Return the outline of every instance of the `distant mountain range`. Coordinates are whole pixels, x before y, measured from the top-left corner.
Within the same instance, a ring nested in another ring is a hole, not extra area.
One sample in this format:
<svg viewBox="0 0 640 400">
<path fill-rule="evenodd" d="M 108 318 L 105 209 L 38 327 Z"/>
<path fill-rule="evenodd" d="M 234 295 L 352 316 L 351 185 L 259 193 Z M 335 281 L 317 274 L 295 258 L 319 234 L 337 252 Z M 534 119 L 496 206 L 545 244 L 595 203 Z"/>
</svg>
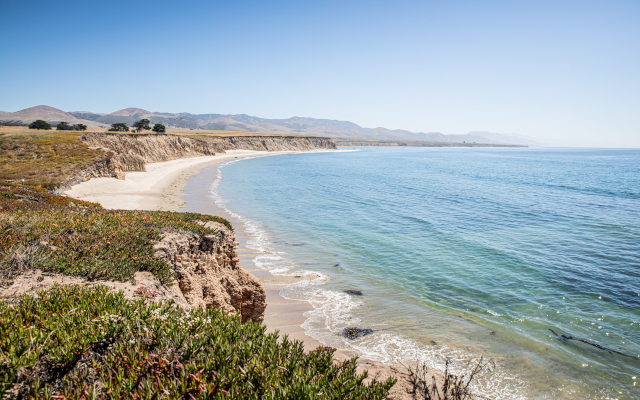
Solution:
<svg viewBox="0 0 640 400">
<path fill-rule="evenodd" d="M 476 131 L 461 135 L 448 135 L 437 132 L 422 133 L 403 130 L 382 128 L 365 128 L 348 121 L 295 117 L 284 119 L 267 119 L 241 114 L 230 115 L 220 114 L 201 114 L 152 112 L 137 108 L 128 108 L 108 114 L 95 113 L 87 111 L 66 112 L 49 106 L 36 106 L 12 113 L 0 111 L 0 121 L 28 123 L 40 119 L 53 123 L 66 122 L 70 124 L 82 123 L 91 128 L 107 128 L 114 123 L 124 123 L 130 126 L 136 121 L 143 118 L 149 119 L 152 124 L 160 123 L 171 129 L 233 130 L 266 133 L 301 134 L 305 135 L 347 138 L 360 138 L 386 140 L 414 140 L 436 142 L 461 143 L 509 144 L 535 146 L 541 145 L 530 138 L 514 134 L 502 134 Z"/>
</svg>

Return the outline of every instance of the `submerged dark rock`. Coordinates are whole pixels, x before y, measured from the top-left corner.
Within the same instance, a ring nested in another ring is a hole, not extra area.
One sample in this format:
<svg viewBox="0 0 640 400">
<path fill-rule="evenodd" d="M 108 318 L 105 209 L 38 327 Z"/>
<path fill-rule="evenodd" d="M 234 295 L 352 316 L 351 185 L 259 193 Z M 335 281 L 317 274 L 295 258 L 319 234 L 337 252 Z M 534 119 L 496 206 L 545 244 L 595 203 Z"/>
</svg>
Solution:
<svg viewBox="0 0 640 400">
<path fill-rule="evenodd" d="M 345 293 L 352 295 L 361 296 L 363 295 L 362 291 L 356 290 L 344 290 Z"/>
<path fill-rule="evenodd" d="M 344 336 L 349 339 L 354 339 L 358 338 L 363 337 L 374 332 L 372 329 L 352 327 L 347 327 L 343 329 L 343 336 Z"/>
</svg>

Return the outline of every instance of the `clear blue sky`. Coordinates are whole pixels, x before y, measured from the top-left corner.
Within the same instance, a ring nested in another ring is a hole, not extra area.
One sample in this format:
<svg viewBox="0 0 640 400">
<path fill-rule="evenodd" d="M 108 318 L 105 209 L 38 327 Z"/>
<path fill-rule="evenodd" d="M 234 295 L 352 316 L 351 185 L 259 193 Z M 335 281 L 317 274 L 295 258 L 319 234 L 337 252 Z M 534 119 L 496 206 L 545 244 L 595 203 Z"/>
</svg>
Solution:
<svg viewBox="0 0 640 400">
<path fill-rule="evenodd" d="M 477 130 L 522 134 L 557 143 L 640 147 L 640 0 L 621 1 L 197 1 L 6 1 L 0 2 L 0 110 L 12 111 L 43 104 L 69 111 L 83 110 L 106 113 L 133 106 L 154 111 L 204 113 L 243 113 L 269 118 L 300 116 L 349 120 L 367 127 L 383 127 L 452 134 Z"/>
</svg>

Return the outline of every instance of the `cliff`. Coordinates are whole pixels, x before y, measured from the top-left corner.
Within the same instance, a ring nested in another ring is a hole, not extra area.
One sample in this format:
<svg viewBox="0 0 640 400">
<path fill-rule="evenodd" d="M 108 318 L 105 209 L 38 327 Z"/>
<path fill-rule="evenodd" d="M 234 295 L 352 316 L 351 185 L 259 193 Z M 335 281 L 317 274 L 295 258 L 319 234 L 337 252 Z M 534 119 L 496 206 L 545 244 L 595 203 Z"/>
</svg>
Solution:
<svg viewBox="0 0 640 400">
<path fill-rule="evenodd" d="M 145 171 L 145 164 L 172 160 L 177 159 L 204 156 L 210 156 L 230 150 L 279 151 L 296 151 L 329 150 L 336 149 L 336 145 L 331 139 L 318 137 L 255 136 L 245 137 L 231 137 L 198 139 L 175 135 L 138 135 L 99 133 L 88 133 L 80 137 L 80 141 L 92 148 L 107 151 L 109 155 L 104 160 L 98 161 L 76 173 L 60 185 L 57 191 L 61 193 L 75 185 L 93 178 L 102 177 L 114 177 L 123 180 L 126 172 L 135 171 Z"/>
<path fill-rule="evenodd" d="M 144 163 L 150 163 L 168 161 L 175 159 L 202 156 L 210 156 L 215 155 L 215 150 L 207 143 L 201 140 L 175 135 L 127 135 L 100 133 L 89 133 L 80 137 L 80 140 L 91 147 L 98 148 L 112 152 L 118 155 L 125 155 L 141 159 Z"/>
<path fill-rule="evenodd" d="M 155 256 L 173 265 L 177 278 L 179 287 L 186 301 L 193 307 L 218 308 L 228 313 L 240 313 L 242 322 L 250 321 L 262 322 L 266 305 L 266 293 L 259 280 L 242 269 L 237 256 L 238 246 L 234 233 L 220 223 L 214 222 L 201 223 L 206 228 L 218 230 L 215 235 L 203 235 L 177 230 L 165 229 L 163 239 L 153 247 L 157 250 Z"/>
<path fill-rule="evenodd" d="M 337 149 L 335 144 L 330 138 L 314 137 L 297 137 L 275 136 L 241 136 L 237 137 L 228 137 L 207 139 L 211 146 L 218 152 L 223 152 L 227 150 L 243 150 L 266 151 L 309 151 L 323 149 L 330 150 Z"/>
</svg>

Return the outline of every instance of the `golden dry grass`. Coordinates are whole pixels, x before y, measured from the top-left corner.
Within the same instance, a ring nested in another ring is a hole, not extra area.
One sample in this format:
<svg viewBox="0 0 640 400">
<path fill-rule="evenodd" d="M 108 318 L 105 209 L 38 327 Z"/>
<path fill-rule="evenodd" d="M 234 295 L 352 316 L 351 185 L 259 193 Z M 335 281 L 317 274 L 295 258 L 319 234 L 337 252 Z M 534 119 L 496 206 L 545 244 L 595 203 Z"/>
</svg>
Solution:
<svg viewBox="0 0 640 400">
<path fill-rule="evenodd" d="M 25 184 L 53 189 L 74 173 L 88 166 L 94 162 L 105 158 L 107 154 L 105 151 L 92 149 L 78 140 L 79 132 L 61 131 L 44 131 L 30 130 L 25 127 L 0 127 L 0 179 L 21 183 L 23 179 Z"/>
</svg>

